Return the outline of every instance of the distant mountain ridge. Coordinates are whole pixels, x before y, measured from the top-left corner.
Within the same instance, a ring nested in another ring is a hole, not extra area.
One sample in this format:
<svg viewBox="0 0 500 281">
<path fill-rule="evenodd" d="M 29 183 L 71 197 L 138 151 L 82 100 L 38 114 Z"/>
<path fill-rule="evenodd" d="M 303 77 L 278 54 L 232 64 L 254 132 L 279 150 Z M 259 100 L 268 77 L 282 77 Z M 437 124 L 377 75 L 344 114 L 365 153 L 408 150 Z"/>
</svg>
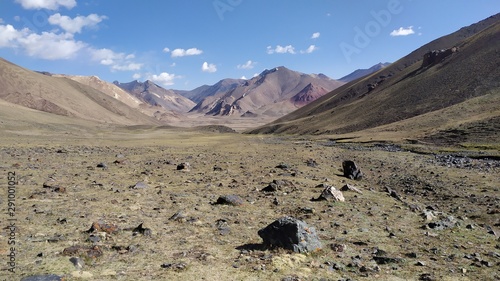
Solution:
<svg viewBox="0 0 500 281">
<path fill-rule="evenodd" d="M 245 83 L 245 79 L 235 79 L 227 78 L 220 81 L 213 85 L 205 85 L 201 86 L 189 91 L 173 90 L 175 92 L 191 100 L 196 103 L 201 102 L 204 98 L 215 95 L 221 93 L 230 91 L 239 86 Z"/>
<path fill-rule="evenodd" d="M 121 83 L 115 80 L 113 84 L 128 92 L 138 99 L 147 104 L 178 112 L 187 112 L 196 104 L 189 99 L 178 94 L 172 90 L 167 90 L 160 86 L 149 80 L 142 82 L 136 80 L 128 83 Z"/>
<path fill-rule="evenodd" d="M 283 66 L 265 70 L 254 78 L 247 80 L 238 80 L 232 84 L 224 83 L 224 79 L 215 85 L 230 85 L 225 89 L 228 91 L 222 91 L 216 87 L 211 92 L 212 94 L 202 99 L 190 112 L 195 112 L 215 116 L 240 116 L 244 114 L 248 116 L 260 115 L 279 116 L 290 112 L 314 100 L 332 90 L 342 85 L 344 83 L 330 78 L 323 74 L 306 74 L 290 70 Z M 302 92 L 300 97 L 295 96 Z"/>
<path fill-rule="evenodd" d="M 338 80 L 346 83 L 371 74 L 391 64 L 389 62 L 381 63 L 381 62 L 367 69 L 358 69 L 347 75 L 339 79 Z"/>
</svg>

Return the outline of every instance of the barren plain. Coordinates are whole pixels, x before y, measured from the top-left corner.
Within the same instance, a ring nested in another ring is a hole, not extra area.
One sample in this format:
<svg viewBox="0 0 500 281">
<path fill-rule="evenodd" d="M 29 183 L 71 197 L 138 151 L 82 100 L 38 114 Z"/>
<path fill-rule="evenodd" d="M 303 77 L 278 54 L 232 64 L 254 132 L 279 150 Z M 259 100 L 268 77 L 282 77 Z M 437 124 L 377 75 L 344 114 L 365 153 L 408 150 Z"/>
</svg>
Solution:
<svg viewBox="0 0 500 281">
<path fill-rule="evenodd" d="M 231 133 L 184 131 L 162 128 L 135 127 L 126 129 L 104 130 L 82 135 L 60 132 L 18 135 L 13 133 L 3 134 L 0 146 L 2 194 L 2 220 L 15 219 L 15 274 L 8 262 L 11 251 L 12 230 L 4 227 L 0 233 L 1 275 L 6 281 L 39 276 L 72 280 L 400 280 L 500 280 L 500 198 L 500 163 L 497 149 L 432 147 L 413 144 L 365 143 L 348 143 L 326 137 L 250 135 Z M 282 216 L 294 216 L 315 228 L 324 248 L 315 253 L 301 254 L 282 249 L 265 247 L 256 232 Z M 327 184 L 340 189 L 348 183 L 361 192 L 343 191 L 345 202 L 313 201 Z M 354 160 L 365 176 L 357 181 L 343 177 L 341 163 L 345 160 Z M 15 172 L 15 211 L 8 217 L 8 181 Z M 244 203 L 238 206 L 215 204 L 219 196 L 238 195 Z M 274 181 L 278 188 L 274 193 L 261 191 Z M 180 163 L 189 163 L 189 169 L 177 170 Z"/>
</svg>

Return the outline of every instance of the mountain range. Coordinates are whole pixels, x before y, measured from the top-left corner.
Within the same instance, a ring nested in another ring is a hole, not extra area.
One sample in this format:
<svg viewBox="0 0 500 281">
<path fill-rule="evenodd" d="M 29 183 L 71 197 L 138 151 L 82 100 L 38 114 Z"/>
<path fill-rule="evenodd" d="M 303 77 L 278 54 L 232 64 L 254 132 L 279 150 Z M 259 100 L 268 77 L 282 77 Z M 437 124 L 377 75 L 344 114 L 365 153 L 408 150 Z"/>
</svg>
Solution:
<svg viewBox="0 0 500 281">
<path fill-rule="evenodd" d="M 95 76 L 76 76 L 31 71 L 0 58 L 0 118 L 4 127 L 15 128 L 17 123 L 56 126 L 76 124 L 148 125 L 153 126 L 169 124 L 192 126 L 200 124 L 217 124 L 237 127 L 242 122 L 247 122 L 250 133 L 323 134 L 357 138 L 369 141 L 382 135 L 424 141 L 449 140 L 457 139 L 473 141 L 485 137 L 494 138 L 498 136 L 500 116 L 499 80 L 500 15 L 498 14 L 426 44 L 391 64 L 381 63 L 366 69 L 360 69 L 338 80 L 332 79 L 323 74 L 305 74 L 281 66 L 265 70 L 251 79 L 224 79 L 213 85 L 204 85 L 189 91 L 165 89 L 151 81 L 121 83 L 116 81 L 112 83 L 103 81 Z"/>
</svg>

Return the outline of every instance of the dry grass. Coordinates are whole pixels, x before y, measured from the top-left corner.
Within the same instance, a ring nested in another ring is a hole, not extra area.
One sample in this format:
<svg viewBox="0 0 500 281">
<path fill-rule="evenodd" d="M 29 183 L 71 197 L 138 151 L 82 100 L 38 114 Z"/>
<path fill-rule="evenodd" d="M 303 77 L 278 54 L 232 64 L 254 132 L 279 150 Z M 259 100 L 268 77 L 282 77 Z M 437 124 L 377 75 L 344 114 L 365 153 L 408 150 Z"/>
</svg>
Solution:
<svg viewBox="0 0 500 281">
<path fill-rule="evenodd" d="M 83 137 L 71 134 L 43 133 L 2 139 L 0 180 L 6 182 L 7 171 L 15 171 L 18 176 L 17 197 L 18 245 L 16 278 L 35 274 L 50 273 L 69 276 L 77 270 L 62 252 L 65 248 L 75 245 L 92 245 L 86 232 L 94 221 L 101 220 L 119 226 L 121 230 L 113 234 L 103 235 L 97 244 L 103 251 L 102 257 L 87 260 L 83 271 L 92 274 L 91 280 L 280 280 L 285 277 L 295 275 L 304 280 L 338 280 L 344 278 L 359 280 L 418 280 L 421 274 L 430 273 L 438 280 L 484 280 L 499 276 L 498 257 L 490 257 L 487 253 L 498 252 L 498 240 L 482 226 L 498 224 L 498 216 L 487 212 L 498 207 L 499 166 L 488 169 L 464 169 L 442 166 L 430 155 L 387 151 L 383 149 L 351 144 L 332 145 L 324 140 L 305 137 L 279 137 L 191 132 L 145 128 L 93 130 Z M 324 247 L 323 251 L 307 255 L 295 254 L 281 249 L 263 249 L 256 231 L 283 215 L 293 215 L 316 227 Z M 410 211 L 409 204 L 434 207 L 437 211 L 464 219 L 459 227 L 442 231 L 421 229 L 424 222 L 420 213 Z M 363 190 L 363 195 L 345 191 L 346 203 L 309 201 L 322 191 L 315 185 L 327 183 L 339 188 L 348 182 Z M 361 181 L 352 181 L 340 176 L 341 161 L 350 158 L 360 165 L 366 177 Z M 259 191 L 274 179 L 287 179 L 294 183 L 295 188 L 274 194 L 265 194 Z M 242 206 L 213 205 L 219 195 L 234 194 L 241 196 L 247 202 Z M 373 259 L 373 251 L 377 248 L 385 251 L 387 256 L 404 259 L 398 263 L 377 265 Z M 477 253 L 493 266 L 476 267 L 463 256 Z M 66 188 L 66 193 L 53 192 L 41 185 L 51 178 L 56 179 L 57 184 Z M 133 235 L 131 230 L 142 223 L 153 231 L 151 236 Z M 219 219 L 224 219 L 231 232 L 226 235 L 220 235 L 217 225 Z M 0 235 L 0 251 L 3 257 L 7 250 L 6 229 Z M 401 195 L 403 202 L 387 195 L 386 186 L 393 188 Z M 175 163 L 190 162 L 191 171 L 177 171 Z M 117 154 L 123 154 L 129 162 L 122 165 L 113 164 Z M 274 167 L 283 162 L 291 166 L 296 175 Z M 183 270 L 161 268 L 162 264 L 186 264 Z M 168 219 L 178 211 L 183 211 L 186 217 L 177 222 Z M 329 247 L 332 243 L 345 245 L 344 252 L 335 252 Z M 129 189 L 140 180 L 150 185 L 145 189 Z M 305 165 L 307 159 L 314 159 L 319 165 L 315 168 Z M 96 168 L 99 162 L 107 163 L 108 169 Z M 3 262 L 1 275 L 10 277 Z M 425 262 L 425 266 L 415 266 L 417 261 Z M 407 253 L 415 253 L 417 258 L 408 257 Z M 404 193 L 411 187 L 415 193 Z M 474 160 L 478 165 L 487 160 Z M 281 204 L 272 204 L 276 197 Z M 222 171 L 213 169 L 216 164 Z M 434 192 L 425 191 L 431 186 Z"/>
</svg>

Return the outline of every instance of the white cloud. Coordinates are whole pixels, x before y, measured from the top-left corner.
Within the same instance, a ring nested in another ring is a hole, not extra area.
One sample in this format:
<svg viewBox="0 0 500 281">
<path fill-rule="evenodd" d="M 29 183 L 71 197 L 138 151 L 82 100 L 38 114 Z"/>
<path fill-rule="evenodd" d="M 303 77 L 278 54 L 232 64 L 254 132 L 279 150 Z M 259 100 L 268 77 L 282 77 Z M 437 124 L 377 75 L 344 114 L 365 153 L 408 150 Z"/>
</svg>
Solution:
<svg viewBox="0 0 500 281">
<path fill-rule="evenodd" d="M 179 57 L 188 56 L 199 55 L 203 53 L 203 51 L 196 48 L 192 48 L 188 49 L 187 50 L 178 48 L 179 49 L 174 49 L 171 53 L 171 57 Z"/>
<path fill-rule="evenodd" d="M 5 47 L 17 49 L 24 51 L 29 56 L 48 60 L 67 59 L 75 57 L 79 51 L 87 47 L 87 44 L 81 41 L 74 40 L 73 35 L 68 33 L 62 34 L 58 34 L 51 32 L 43 32 L 40 34 L 34 33 L 28 29 L 17 30 L 11 25 L 0 25 L 0 47 Z"/>
<path fill-rule="evenodd" d="M 69 59 L 75 57 L 79 51 L 87 47 L 87 44 L 83 42 L 74 40 L 71 34 L 58 34 L 47 32 L 43 32 L 39 34 L 32 33 L 24 37 L 18 39 L 19 43 L 29 56 L 48 60 Z"/>
<path fill-rule="evenodd" d="M 59 13 L 55 13 L 57 14 L 52 15 L 48 18 L 48 22 L 53 25 L 57 25 L 67 32 L 72 33 L 81 33 L 82 27 L 94 27 L 103 20 L 108 18 L 105 16 L 100 16 L 96 14 L 91 14 L 87 16 L 78 16 L 73 19 L 67 16 L 63 16 Z"/>
<path fill-rule="evenodd" d="M 12 25 L 0 25 L 0 47 L 8 47 L 15 48 L 18 44 L 18 39 L 24 37 L 28 31 L 27 29 L 26 29 L 19 31 L 15 29 Z"/>
<path fill-rule="evenodd" d="M 61 6 L 68 8 L 66 9 L 71 9 L 77 5 L 76 0 L 16 0 L 17 3 L 21 4 L 24 9 L 43 9 L 56 10 Z"/>
<path fill-rule="evenodd" d="M 135 55 L 133 54 L 118 53 L 106 48 L 98 49 L 94 49 L 90 48 L 90 52 L 91 54 L 92 60 L 97 61 L 103 65 L 110 66 L 112 71 L 131 71 L 140 70 L 144 64 L 137 63 L 131 60 L 135 59 Z"/>
<path fill-rule="evenodd" d="M 0 18 L 0 24 L 2 24 L 4 22 L 2 18 Z"/>
<path fill-rule="evenodd" d="M 167 53 L 170 52 L 170 49 L 167 47 L 163 49 L 163 52 Z"/>
<path fill-rule="evenodd" d="M 136 73 L 134 74 L 133 74 L 132 78 L 136 80 L 140 79 L 142 76 L 140 73 Z"/>
<path fill-rule="evenodd" d="M 413 26 L 410 26 L 407 28 L 400 27 L 399 29 L 395 30 L 394 30 L 389 34 L 392 36 L 405 36 L 410 35 L 415 33 L 413 29 Z"/>
<path fill-rule="evenodd" d="M 254 67 L 256 64 L 257 63 L 250 60 L 248 60 L 245 64 L 239 65 L 237 65 L 237 68 L 240 69 L 250 69 L 254 68 Z"/>
<path fill-rule="evenodd" d="M 130 71 L 139 70 L 141 69 L 143 64 L 131 62 L 123 64 L 116 64 L 112 65 L 111 69 L 113 70 L 122 71 Z"/>
<path fill-rule="evenodd" d="M 317 50 L 318 48 L 314 45 L 310 45 L 305 51 L 301 51 L 302 54 L 306 53 L 308 54 L 313 52 Z"/>
<path fill-rule="evenodd" d="M 278 53 L 282 54 L 286 53 L 295 54 L 295 50 L 293 46 L 291 45 L 284 46 L 278 45 L 273 49 L 271 45 L 267 47 L 267 53 L 270 54 Z"/>
<path fill-rule="evenodd" d="M 170 63 L 170 67 L 175 67 L 176 65 L 176 63 L 174 61 L 171 65 Z"/>
<path fill-rule="evenodd" d="M 207 72 L 212 73 L 217 71 L 216 65 L 207 63 L 208 62 L 204 62 L 202 66 L 202 70 L 203 72 Z"/>
<path fill-rule="evenodd" d="M 179 77 L 174 74 L 170 74 L 166 72 L 163 72 L 158 75 L 154 74 L 153 75 L 149 75 L 147 79 L 159 84 L 161 84 L 165 86 L 169 86 L 174 84 L 174 79 Z"/>
<path fill-rule="evenodd" d="M 243 76 L 239 79 L 243 79 L 246 80 L 248 79 L 244 76 Z"/>
<path fill-rule="evenodd" d="M 320 37 L 320 32 L 316 32 L 312 34 L 311 39 L 315 39 Z"/>
</svg>

